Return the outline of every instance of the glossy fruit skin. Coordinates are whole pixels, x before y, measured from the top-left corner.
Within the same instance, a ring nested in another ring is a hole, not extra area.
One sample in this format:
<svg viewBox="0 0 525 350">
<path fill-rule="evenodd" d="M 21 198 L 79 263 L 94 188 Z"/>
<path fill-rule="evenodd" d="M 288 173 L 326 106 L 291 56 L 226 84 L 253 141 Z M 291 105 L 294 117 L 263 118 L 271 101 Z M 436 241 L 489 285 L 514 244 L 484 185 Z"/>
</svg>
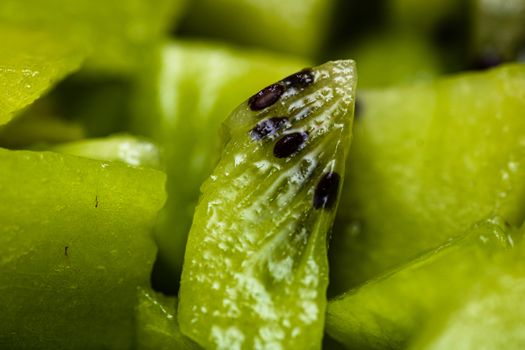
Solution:
<svg viewBox="0 0 525 350">
<path fill-rule="evenodd" d="M 525 148 L 521 140 L 525 125 L 522 115 L 525 105 L 522 93 L 525 86 L 525 65 L 513 64 L 482 73 L 468 73 L 423 84 L 417 84 L 381 90 L 361 91 L 359 97 L 362 112 L 354 129 L 355 137 L 350 156 L 345 188 L 333 238 L 334 242 L 331 249 L 332 295 L 341 293 L 360 284 L 392 267 L 407 261 L 422 252 L 438 245 L 489 215 L 498 214 L 511 224 L 518 225 L 525 218 L 525 186 L 522 180 L 525 167 Z"/>
<path fill-rule="evenodd" d="M 307 61 L 291 56 L 268 53 L 264 51 L 242 50 L 226 45 L 189 41 L 185 42 L 166 42 L 152 53 L 151 61 L 146 63 L 136 94 L 137 104 L 132 128 L 135 133 L 149 136 L 163 149 L 168 175 L 167 190 L 169 194 L 165 209 L 161 213 L 155 234 L 159 249 L 159 256 L 168 272 L 161 276 L 163 286 L 167 284 L 170 290 L 177 291 L 186 242 L 193 215 L 200 193 L 199 189 L 202 183 L 210 174 L 219 157 L 222 145 L 221 130 L 224 119 L 238 103 L 256 92 L 261 87 L 308 65 Z"/>
<path fill-rule="evenodd" d="M 307 87 L 290 87 L 278 101 L 259 112 L 250 111 L 248 102 L 243 103 L 233 112 L 225 123 L 228 140 L 217 167 L 202 187 L 202 195 L 196 210 L 188 242 L 179 298 L 179 321 L 182 331 L 206 349 L 235 349 L 272 347 L 283 349 L 319 349 L 321 345 L 328 278 L 327 253 L 327 238 L 337 207 L 314 209 L 314 194 L 320 178 L 329 170 L 344 175 L 344 161 L 350 143 L 353 106 L 356 80 L 354 63 L 350 61 L 336 61 L 314 68 L 315 82 Z M 308 140 L 304 148 L 288 157 L 278 158 L 273 155 L 275 143 L 293 129 L 308 133 Z M 251 132 L 261 120 L 285 113 L 291 121 L 290 129 L 282 130 L 265 139 L 254 139 Z"/>
<path fill-rule="evenodd" d="M 391 270 L 365 283 L 330 301 L 327 310 L 326 332 L 350 348 L 363 349 L 403 349 L 410 340 L 414 337 L 433 315 L 439 314 L 441 310 L 457 304 L 471 287 L 481 279 L 502 254 L 509 252 L 513 245 L 515 233 L 507 227 L 501 218 L 491 218 L 476 225 L 466 232 L 459 234 L 458 238 L 451 240 L 403 265 Z"/>
<path fill-rule="evenodd" d="M 137 287 L 149 285 L 149 275 L 156 251 L 151 232 L 157 214 L 165 200 L 164 186 L 165 175 L 159 171 L 145 168 L 134 168 L 115 162 L 93 160 L 49 152 L 11 151 L 0 149 L 0 286 L 0 347 L 7 349 L 57 349 L 62 348 L 85 349 L 123 349 L 132 346 L 134 330 L 133 318 Z"/>
</svg>

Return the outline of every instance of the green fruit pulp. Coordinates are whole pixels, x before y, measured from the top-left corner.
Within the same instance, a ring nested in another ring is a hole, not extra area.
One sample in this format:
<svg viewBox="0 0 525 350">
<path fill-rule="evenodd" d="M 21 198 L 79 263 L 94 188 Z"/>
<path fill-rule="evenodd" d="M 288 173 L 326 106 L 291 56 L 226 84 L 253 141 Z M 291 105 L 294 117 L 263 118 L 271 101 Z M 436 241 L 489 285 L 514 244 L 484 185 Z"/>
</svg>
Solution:
<svg viewBox="0 0 525 350">
<path fill-rule="evenodd" d="M 58 349 L 62 348 L 85 349 L 122 349 L 131 347 L 134 333 L 133 321 L 137 287 L 149 285 L 150 273 L 156 250 L 151 234 L 156 216 L 165 199 L 164 187 L 165 175 L 159 171 L 143 168 L 133 168 L 114 162 L 105 162 L 48 152 L 9 151 L 0 148 L 0 258 L 0 349 Z"/>
<path fill-rule="evenodd" d="M 92 139 L 85 139 L 80 141 L 56 145 L 51 148 L 52 151 L 83 157 L 102 160 L 123 162 L 131 166 L 136 166 L 149 167 L 157 169 L 161 169 L 162 165 L 160 153 L 156 145 L 146 140 L 127 135 L 116 135 L 108 138 Z"/>
<path fill-rule="evenodd" d="M 163 37 L 183 11 L 185 0 L 129 0 L 125 1 L 113 0 L 106 1 L 94 0 L 78 0 L 74 1 L 64 0 L 27 0 L 23 1 L 13 0 L 1 0 L 0 5 L 0 22 L 24 28 L 32 28 L 52 32 L 61 38 L 74 42 L 89 51 L 87 64 L 92 69 L 101 70 L 112 74 L 132 72 L 142 55 L 141 51 L 146 51 L 150 45 Z"/>
<path fill-rule="evenodd" d="M 61 40 L 55 36 L 39 31 L 27 29 L 19 29 L 7 26 L 3 22 L 0 26 L 0 36 L 2 40 L 2 50 L 4 54 L 0 55 L 0 126 L 10 121 L 17 112 L 29 105 L 40 97 L 58 81 L 78 69 L 83 58 L 82 50 L 68 42 Z"/>
<path fill-rule="evenodd" d="M 393 32 L 377 34 L 366 37 L 350 50 L 346 57 L 352 57 L 359 65 L 359 89 L 377 88 L 420 81 L 430 80 L 438 76 L 443 70 L 438 50 L 429 43 L 426 37 L 416 34 L 410 34 Z M 389 69 L 384 69 L 386 63 Z"/>
<path fill-rule="evenodd" d="M 343 175 L 345 159 L 350 143 L 356 77 L 354 61 L 334 61 L 312 69 L 314 83 L 304 88 L 290 87 L 274 105 L 258 111 L 249 110 L 247 102 L 242 104 L 230 115 L 225 125 L 229 139 L 218 164 L 210 177 L 202 186 L 202 195 L 196 210 L 188 241 L 179 297 L 179 321 L 182 332 L 206 348 L 223 349 L 260 348 L 301 349 L 319 349 L 321 345 L 328 278 L 327 253 L 327 234 L 333 223 L 337 202 L 330 208 L 314 208 L 314 193 L 322 176 L 328 172 L 336 172 Z M 304 148 L 286 157 L 275 157 L 277 144 L 293 131 L 309 133 Z M 253 128 L 268 117 L 289 116 L 288 130 L 280 129 L 262 139 L 253 139 Z"/>
<path fill-rule="evenodd" d="M 319 53 L 328 33 L 331 12 L 335 1 L 331 0 L 289 0 L 284 2 L 276 0 L 259 1 L 243 0 L 202 0 L 192 2 L 188 9 L 188 13 L 183 26 L 186 32 L 195 35 L 218 38 L 250 46 L 268 49 L 311 57 Z"/>
<path fill-rule="evenodd" d="M 138 304 L 136 310 L 136 350 L 197 350 L 201 348 L 181 333 L 179 329 L 176 312 L 177 299 L 174 297 L 168 297 L 145 288 L 138 289 Z"/>
<path fill-rule="evenodd" d="M 156 238 L 160 251 L 160 258 L 169 266 L 171 284 L 178 284 L 187 236 L 199 194 L 199 187 L 211 172 L 220 153 L 221 145 L 220 131 L 223 120 L 238 103 L 252 94 L 259 88 L 308 65 L 304 60 L 260 51 L 238 50 L 228 46 L 208 43 L 190 42 L 168 43 L 160 48 L 154 53 L 152 62 L 148 62 L 137 93 L 138 104 L 135 115 L 134 130 L 151 137 L 163 148 L 167 166 L 168 180 L 167 187 L 169 195 L 166 206 L 161 215 L 156 232 Z"/>
<path fill-rule="evenodd" d="M 331 336 L 351 348 L 360 349 L 402 349 L 410 339 L 432 315 L 439 314 L 441 309 L 455 303 L 474 282 L 481 277 L 490 266 L 493 256 L 503 252 L 511 247 L 513 241 L 507 229 L 501 220 L 491 219 L 477 225 L 460 237 L 441 246 L 402 266 L 364 284 L 331 301 L 327 309 L 326 330 Z"/>
<path fill-rule="evenodd" d="M 331 251 L 332 293 L 340 293 L 369 279 L 391 267 L 406 261 L 424 251 L 434 247 L 486 217 L 497 214 L 513 225 L 519 225 L 525 217 L 525 184 L 522 180 L 525 175 L 525 146 L 522 135 L 525 130 L 525 120 L 522 116 L 525 109 L 525 65 L 516 64 L 501 67 L 487 72 L 463 74 L 429 83 L 374 91 L 360 92 L 359 101 L 361 112 L 354 127 L 355 140 L 349 159 L 349 169 L 334 234 L 334 243 Z"/>
<path fill-rule="evenodd" d="M 525 347 L 525 335 L 523 331 L 525 308 L 523 297 L 525 293 L 525 243 L 522 239 L 516 246 L 513 252 L 504 258 L 490 269 L 486 277 L 480 280 L 476 287 L 469 292 L 465 294 L 460 305 L 451 305 L 433 318 L 409 348 L 415 350 L 442 350 L 455 348 L 467 350 L 512 349 L 521 349 Z M 523 235 L 524 230 L 522 226 L 520 234 Z"/>
</svg>

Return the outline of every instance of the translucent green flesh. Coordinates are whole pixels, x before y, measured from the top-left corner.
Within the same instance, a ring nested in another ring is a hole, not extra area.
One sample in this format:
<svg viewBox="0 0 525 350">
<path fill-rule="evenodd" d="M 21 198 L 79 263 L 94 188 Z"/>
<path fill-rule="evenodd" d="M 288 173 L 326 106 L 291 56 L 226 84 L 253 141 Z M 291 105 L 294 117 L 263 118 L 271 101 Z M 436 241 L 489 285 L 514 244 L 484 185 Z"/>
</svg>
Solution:
<svg viewBox="0 0 525 350">
<path fill-rule="evenodd" d="M 272 347 L 278 349 L 319 349 L 321 344 L 328 277 L 326 253 L 327 235 L 334 217 L 336 206 L 330 209 L 314 209 L 312 203 L 314 190 L 321 176 L 328 171 L 336 171 L 343 176 L 345 158 L 349 145 L 356 78 L 353 61 L 335 61 L 313 69 L 317 81 L 302 91 L 288 90 L 275 105 L 259 112 L 251 112 L 245 103 L 236 109 L 225 124 L 229 133 L 230 139 L 217 166 L 202 188 L 202 196 L 197 207 L 187 246 L 180 293 L 179 320 L 182 331 L 206 348 L 231 349 Z M 282 130 L 266 140 L 253 140 L 249 132 L 260 120 L 277 115 L 288 115 L 293 124 L 288 132 L 300 130 L 310 132 L 307 144 L 300 152 L 288 158 L 280 159 L 272 156 L 274 141 L 283 134 Z"/>
<path fill-rule="evenodd" d="M 522 349 L 525 345 L 525 336 L 523 330 L 525 307 L 523 300 L 525 293 L 525 271 L 524 267 L 525 249 L 523 241 L 516 246 L 515 251 L 489 270 L 490 271 L 484 279 L 480 280 L 477 286 L 468 293 L 464 293 L 462 303 L 444 308 L 425 328 L 409 348 L 414 349 L 434 350 L 455 348 L 468 350 L 491 349 Z"/>
<path fill-rule="evenodd" d="M 346 55 L 358 62 L 359 76 L 359 89 L 379 88 L 399 84 L 404 84 L 412 82 L 429 80 L 438 76 L 442 71 L 439 51 L 429 43 L 426 37 L 417 34 L 397 33 L 388 33 L 366 37 Z M 388 65 L 388 69 L 384 69 L 386 64 Z"/>
<path fill-rule="evenodd" d="M 434 83 L 360 93 L 361 114 L 355 128 L 355 143 L 349 158 L 350 165 L 335 233 L 331 259 L 333 292 L 338 293 L 365 281 L 383 271 L 443 242 L 448 238 L 466 229 L 479 220 L 496 213 L 512 224 L 519 224 L 524 218 L 525 186 L 522 180 L 525 174 L 525 148 L 522 135 L 525 128 L 524 110 L 525 66 L 511 65 L 483 73 L 471 74 L 439 80 Z"/>
<path fill-rule="evenodd" d="M 82 51 L 77 47 L 54 36 L 36 30 L 26 29 L 19 29 L 7 26 L 1 20 L 0 35 L 2 39 L 2 53 L 0 57 L 0 126 L 10 121 L 16 113 L 36 100 L 57 82 L 78 68 L 83 58 Z"/>
<path fill-rule="evenodd" d="M 453 305 L 463 297 L 465 291 L 484 274 L 490 266 L 492 255 L 510 248 L 512 240 L 501 220 L 488 220 L 469 230 L 465 236 L 451 241 L 411 262 L 370 281 L 359 287 L 350 291 L 330 302 L 328 306 L 326 329 L 329 334 L 349 347 L 357 349 L 402 349 L 410 338 L 419 331 L 422 325 L 434 314 L 439 314 L 441 309 Z"/>
<path fill-rule="evenodd" d="M 158 148 L 151 142 L 127 135 L 116 135 L 108 138 L 92 139 L 88 139 L 80 141 L 58 145 L 51 148 L 54 152 L 64 153 L 89 158 L 101 160 L 116 161 L 122 162 L 132 166 L 141 166 L 154 168 L 158 169 L 162 168 L 160 154 Z"/>
<path fill-rule="evenodd" d="M 0 150 L 0 268 L 0 347 L 8 349 L 57 349 L 62 348 L 85 349 L 118 349 L 129 348 L 133 340 L 134 330 L 133 317 L 137 286 L 148 286 L 150 272 L 156 250 L 151 235 L 156 215 L 165 200 L 164 187 L 165 175 L 154 170 L 132 168 L 121 164 L 98 161 L 46 152 L 10 151 Z"/>
<path fill-rule="evenodd" d="M 170 275 L 162 278 L 170 279 L 170 284 L 177 284 L 181 268 L 187 236 L 199 194 L 199 187 L 211 172 L 220 153 L 221 146 L 220 131 L 222 122 L 238 103 L 257 91 L 261 87 L 307 66 L 305 61 L 285 56 L 265 53 L 260 51 L 235 50 L 230 47 L 207 43 L 194 43 L 169 43 L 158 50 L 155 61 L 147 64 L 151 70 L 146 71 L 139 89 L 137 99 L 139 104 L 135 118 L 135 131 L 151 136 L 163 148 L 167 165 L 169 197 L 165 209 L 162 213 L 156 233 L 161 257 L 169 267 Z"/>
<path fill-rule="evenodd" d="M 138 292 L 138 305 L 136 311 L 136 334 L 137 340 L 136 349 L 141 350 L 196 350 L 201 348 L 187 338 L 180 332 L 177 320 L 176 310 L 177 300 L 173 297 L 167 297 L 157 293 L 149 289 L 140 288 Z"/>
<path fill-rule="evenodd" d="M 203 0 L 192 2 L 184 25 L 187 32 L 207 37 L 221 38 L 249 46 L 262 47 L 278 51 L 298 54 L 309 57 L 318 54 L 327 35 L 331 13 L 335 0 L 289 0 L 285 2 L 277 0 L 258 1 L 242 0 Z"/>
<path fill-rule="evenodd" d="M 82 0 L 71 1 L 67 0 L 27 0 L 23 1 L 13 0 L 3 0 L 0 4 L 0 22 L 21 27 L 52 32 L 64 39 L 75 42 L 90 52 L 88 63 L 90 67 L 113 73 L 127 72 L 136 65 L 137 61 L 142 55 L 141 51 L 146 51 L 151 44 L 162 37 L 182 11 L 185 1 L 179 0 L 128 0 L 124 2 L 117 0 L 102 1 Z"/>
</svg>

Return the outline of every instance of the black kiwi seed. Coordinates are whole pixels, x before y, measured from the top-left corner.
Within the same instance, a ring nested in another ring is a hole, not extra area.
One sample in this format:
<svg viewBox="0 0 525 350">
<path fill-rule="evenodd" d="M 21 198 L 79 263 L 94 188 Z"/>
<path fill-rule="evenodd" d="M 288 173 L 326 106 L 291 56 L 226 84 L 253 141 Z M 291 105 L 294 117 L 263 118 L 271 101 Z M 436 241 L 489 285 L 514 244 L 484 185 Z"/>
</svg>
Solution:
<svg viewBox="0 0 525 350">
<path fill-rule="evenodd" d="M 291 75 L 283 79 L 283 83 L 295 88 L 303 88 L 308 86 L 314 83 L 315 78 L 313 73 L 311 69 L 308 68 L 301 71 Z"/>
<path fill-rule="evenodd" d="M 308 137 L 308 134 L 304 132 L 297 132 L 293 133 L 287 134 L 280 139 L 276 142 L 273 151 L 274 156 L 278 158 L 286 158 L 292 155 L 302 149 Z"/>
<path fill-rule="evenodd" d="M 281 96 L 285 91 L 285 87 L 279 83 L 275 83 L 265 88 L 254 95 L 248 100 L 249 108 L 254 111 L 261 110 L 270 106 L 277 102 Z"/>
<path fill-rule="evenodd" d="M 251 138 L 255 140 L 260 140 L 264 138 L 272 135 L 276 133 L 280 129 L 284 127 L 289 123 L 288 118 L 284 117 L 273 117 L 261 121 L 252 129 L 250 131 Z"/>
<path fill-rule="evenodd" d="M 338 193 L 339 184 L 340 180 L 340 175 L 335 172 L 329 172 L 324 174 L 318 183 L 316 187 L 313 199 L 313 205 L 315 209 L 326 208 L 328 209 L 332 207 L 336 200 Z"/>
</svg>

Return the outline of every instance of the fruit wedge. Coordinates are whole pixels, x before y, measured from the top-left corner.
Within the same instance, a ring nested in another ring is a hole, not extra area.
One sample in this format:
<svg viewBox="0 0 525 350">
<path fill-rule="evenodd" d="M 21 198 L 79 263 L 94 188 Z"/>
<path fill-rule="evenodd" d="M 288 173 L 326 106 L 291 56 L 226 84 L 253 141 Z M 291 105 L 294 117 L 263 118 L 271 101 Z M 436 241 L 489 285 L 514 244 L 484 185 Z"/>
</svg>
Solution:
<svg viewBox="0 0 525 350">
<path fill-rule="evenodd" d="M 199 194 L 199 187 L 211 172 L 219 156 L 221 147 L 220 131 L 223 120 L 239 103 L 260 88 L 309 64 L 303 60 L 287 56 L 255 51 L 239 50 L 228 46 L 199 42 L 167 43 L 155 52 L 155 61 L 146 63 L 136 100 L 139 104 L 136 109 L 134 131 L 153 138 L 164 150 L 167 166 L 168 180 L 167 187 L 169 194 L 166 206 L 162 213 L 156 233 L 161 261 L 170 273 L 159 277 L 164 284 L 168 283 L 168 289 L 174 290 L 178 284 L 187 236 Z"/>
<path fill-rule="evenodd" d="M 0 148 L 0 264 L 0 349 L 129 349 L 134 339 L 134 306 L 137 302 L 137 287 L 147 287 L 156 250 L 151 233 L 156 216 L 165 199 L 164 187 L 165 175 L 159 171 L 146 168 L 133 168 L 120 163 L 94 160 L 48 152 L 8 151 Z"/>
<path fill-rule="evenodd" d="M 513 225 L 519 225 L 525 217 L 525 144 L 523 140 L 525 120 L 522 116 L 525 109 L 525 65 L 515 64 L 480 73 L 470 73 L 442 79 L 431 83 L 359 93 L 360 113 L 355 128 L 355 142 L 349 158 L 350 164 L 338 219 L 331 256 L 332 285 L 334 294 L 343 292 L 441 243 L 486 217 L 497 214 Z"/>
<path fill-rule="evenodd" d="M 233 111 L 225 124 L 227 143 L 217 166 L 202 187 L 202 195 L 196 210 L 188 241 L 179 297 L 179 321 L 182 332 L 207 349 L 240 349 L 263 348 L 288 349 L 320 349 L 322 339 L 328 277 L 327 254 L 327 236 L 334 219 L 346 156 L 350 143 L 356 76 L 354 61 L 334 61 L 315 68 L 301 71 L 263 89 Z"/>
<path fill-rule="evenodd" d="M 453 304 L 463 297 L 466 290 L 483 275 L 490 266 L 494 256 L 511 248 L 513 241 L 509 231 L 501 219 L 495 218 L 478 224 L 461 237 L 450 241 L 412 261 L 362 285 L 329 302 L 327 310 L 326 330 L 331 336 L 352 349 L 404 349 L 408 341 L 432 315 L 439 314 L 443 308 Z"/>
<path fill-rule="evenodd" d="M 137 339 L 136 350 L 198 350 L 202 348 L 180 333 L 176 312 L 177 300 L 175 297 L 168 297 L 153 291 L 148 288 L 140 288 L 138 291 L 138 305 L 136 309 L 136 335 Z"/>
<path fill-rule="evenodd" d="M 516 248 L 512 255 L 496 266 L 492 266 L 489 273 L 470 293 L 466 294 L 459 306 L 446 308 L 431 322 L 409 348 L 413 350 L 462 349 L 466 350 L 495 349 L 521 349 L 525 347 L 525 334 L 523 333 L 525 308 L 523 297 L 525 293 L 525 246 L 523 241 Z"/>
<path fill-rule="evenodd" d="M 117 0 L 45 0 L 1 0 L 0 5 L 0 22 L 23 28 L 32 28 L 49 31 L 54 33 L 64 40 L 73 41 L 89 51 L 88 64 L 90 68 L 112 73 L 127 73 L 132 72 L 143 53 L 150 45 L 166 35 L 182 12 L 185 4 L 185 0 L 128 0 L 124 2 Z"/>
<path fill-rule="evenodd" d="M 0 36 L 2 40 L 2 53 L 0 57 L 0 126 L 10 121 L 17 112 L 31 104 L 59 81 L 69 74 L 78 69 L 83 58 L 82 50 L 71 43 L 44 32 L 29 29 L 25 30 L 7 26 L 0 20 Z"/>
<path fill-rule="evenodd" d="M 224 39 L 241 44 L 311 57 L 314 55 L 319 54 L 328 33 L 334 0 L 289 0 L 284 2 L 275 0 L 265 1 L 237 0 L 202 0 L 191 2 L 183 27 L 185 32 L 194 35 Z"/>
</svg>

